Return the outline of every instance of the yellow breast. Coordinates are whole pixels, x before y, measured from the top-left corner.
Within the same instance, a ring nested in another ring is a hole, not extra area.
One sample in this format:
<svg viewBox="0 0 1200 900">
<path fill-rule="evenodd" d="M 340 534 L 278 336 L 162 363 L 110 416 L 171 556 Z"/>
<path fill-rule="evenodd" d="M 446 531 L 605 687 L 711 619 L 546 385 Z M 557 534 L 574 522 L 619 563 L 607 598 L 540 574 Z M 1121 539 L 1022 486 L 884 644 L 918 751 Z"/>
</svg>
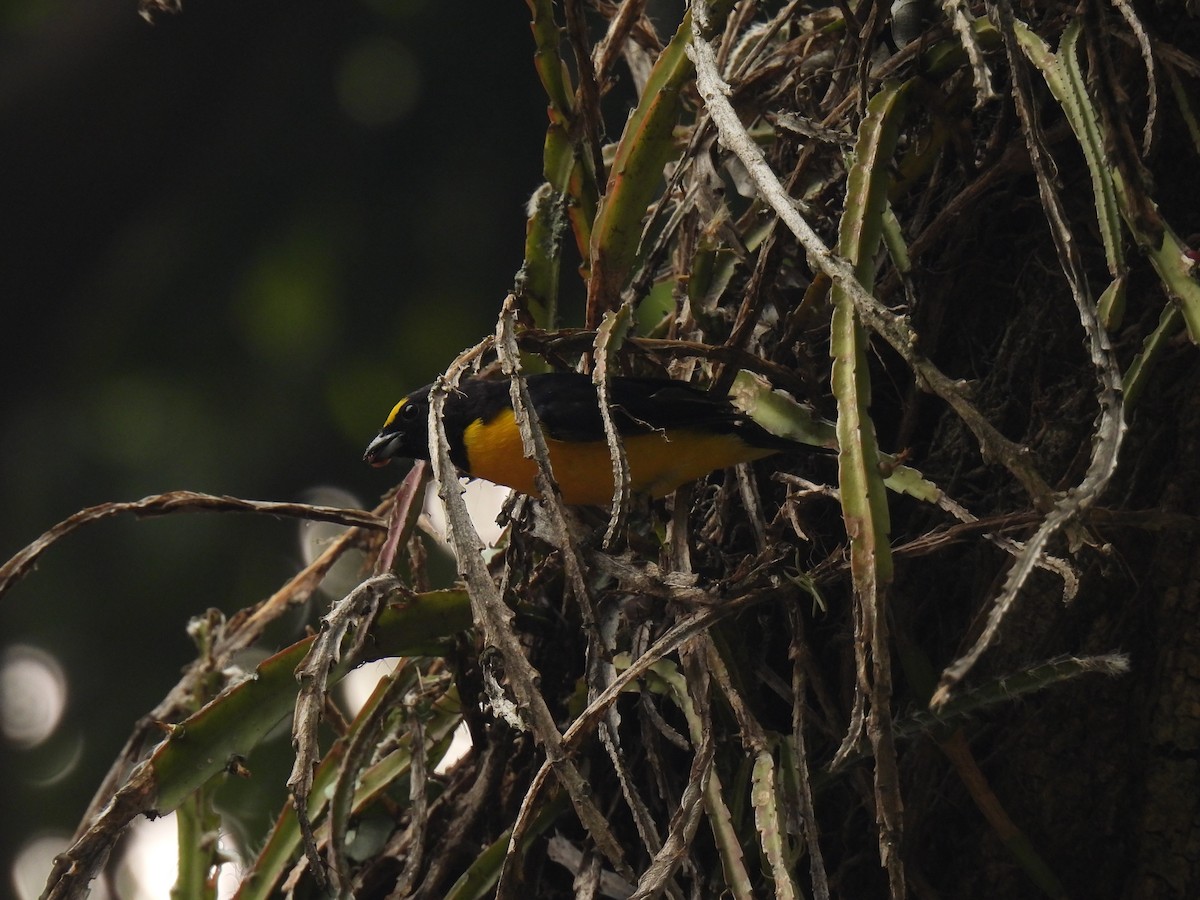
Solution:
<svg viewBox="0 0 1200 900">
<path fill-rule="evenodd" d="M 655 432 L 625 437 L 624 444 L 630 468 L 631 490 L 658 498 L 714 470 L 771 455 L 775 451 L 749 446 L 735 435 L 674 430 L 669 433 Z M 513 411 L 507 410 L 486 424 L 478 419 L 465 429 L 464 440 L 469 466 L 469 474 L 536 496 L 537 462 L 525 458 Z M 613 495 L 614 483 L 609 449 L 605 442 L 576 442 L 547 439 L 547 445 L 553 473 L 567 504 L 609 506 Z"/>
</svg>

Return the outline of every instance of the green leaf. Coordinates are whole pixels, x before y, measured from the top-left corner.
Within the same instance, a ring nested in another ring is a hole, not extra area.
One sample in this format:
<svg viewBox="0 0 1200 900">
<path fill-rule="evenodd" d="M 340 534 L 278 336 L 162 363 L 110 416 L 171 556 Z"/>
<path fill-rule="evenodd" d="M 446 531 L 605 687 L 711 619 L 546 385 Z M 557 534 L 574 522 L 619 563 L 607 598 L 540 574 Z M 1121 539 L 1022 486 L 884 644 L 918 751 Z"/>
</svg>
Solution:
<svg viewBox="0 0 1200 900">
<path fill-rule="evenodd" d="M 1173 302 L 1177 302 L 1192 343 L 1200 343 L 1200 285 L 1192 276 L 1192 262 L 1188 254 L 1189 248 L 1172 230 L 1150 198 L 1143 196 L 1136 186 L 1127 185 L 1119 171 L 1107 164 L 1097 113 L 1083 82 L 1074 48 L 1080 28 L 1074 21 L 1064 34 L 1062 49 L 1057 56 L 1051 53 L 1044 41 L 1021 22 L 1015 22 L 1015 29 L 1021 48 L 1042 74 L 1083 148 L 1091 173 L 1106 250 L 1114 239 L 1107 209 L 1110 189 L 1121 217 L 1149 258 Z"/>
<path fill-rule="evenodd" d="M 677 153 L 673 133 L 683 111 L 681 92 L 692 77 L 694 69 L 685 52 L 691 33 L 691 15 L 688 11 L 671 41 L 656 61 L 638 105 L 627 122 L 618 144 L 605 192 L 597 213 L 592 233 L 590 251 L 591 272 L 588 286 L 589 308 L 597 312 L 617 306 L 620 293 L 631 272 L 641 238 L 641 224 L 648 207 L 661 187 L 664 166 Z"/>
<path fill-rule="evenodd" d="M 848 292 L 836 283 L 833 290 L 834 311 L 831 328 L 832 384 L 838 408 L 839 483 L 843 513 L 851 547 L 851 565 L 854 582 L 860 591 L 871 592 L 891 580 L 892 568 L 889 540 L 890 522 L 874 426 L 869 411 L 871 390 L 867 359 L 868 340 Z M 839 252 L 853 264 L 857 280 L 869 291 L 874 285 L 876 251 L 880 247 L 890 179 L 888 168 L 897 143 L 899 125 L 905 110 L 906 87 L 889 83 L 868 103 L 867 114 L 860 127 L 853 165 L 849 172 L 846 202 L 839 230 Z"/>
<path fill-rule="evenodd" d="M 308 652 L 314 638 L 309 636 L 262 662 L 251 676 L 227 689 L 171 731 L 167 739 L 156 748 L 148 761 L 153 771 L 156 788 L 155 808 L 160 814 L 176 809 L 185 799 L 226 768 L 229 761 L 246 754 L 293 709 L 298 688 L 293 673 Z M 471 626 L 469 600 L 464 591 L 438 591 L 417 595 L 411 603 L 389 606 L 379 618 L 369 659 L 391 656 L 439 655 L 446 650 L 443 640 Z M 352 667 L 345 661 L 331 677 L 331 684 Z"/>
</svg>

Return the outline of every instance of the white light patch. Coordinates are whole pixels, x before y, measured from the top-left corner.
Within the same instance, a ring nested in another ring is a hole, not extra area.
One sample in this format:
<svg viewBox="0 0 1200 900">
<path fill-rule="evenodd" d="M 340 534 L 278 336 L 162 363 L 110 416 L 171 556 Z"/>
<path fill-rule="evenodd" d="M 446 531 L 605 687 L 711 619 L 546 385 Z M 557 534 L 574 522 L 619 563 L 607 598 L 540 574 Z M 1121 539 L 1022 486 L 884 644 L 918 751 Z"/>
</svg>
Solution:
<svg viewBox="0 0 1200 900">
<path fill-rule="evenodd" d="M 464 500 L 473 524 L 486 547 L 495 547 L 504 530 L 495 522 L 501 509 L 512 490 L 481 479 L 465 480 Z M 431 527 L 442 542 L 446 544 L 446 517 L 443 505 L 433 489 L 426 493 L 425 513 Z"/>
<path fill-rule="evenodd" d="M 443 774 L 449 771 L 470 749 L 472 745 L 469 729 L 465 722 L 459 724 L 453 735 L 451 743 L 445 755 L 435 768 L 436 774 Z"/>
<path fill-rule="evenodd" d="M 33 900 L 41 896 L 56 856 L 68 848 L 71 839 L 65 834 L 43 834 L 27 841 L 15 855 L 10 872 L 10 878 L 16 900 Z M 108 900 L 111 896 L 103 876 L 90 883 L 90 900 Z"/>
<path fill-rule="evenodd" d="M 340 599 L 356 587 L 361 580 L 363 555 L 359 550 L 350 550 L 343 554 L 333 566 L 321 583 L 321 591 L 330 597 Z M 300 546 L 305 565 L 309 565 L 323 554 L 337 538 L 347 530 L 347 526 L 329 522 L 306 520 L 301 522 L 299 529 Z M 303 501 L 308 504 L 350 509 L 362 509 L 358 498 L 341 488 L 330 486 L 318 486 L 304 492 Z"/>
<path fill-rule="evenodd" d="M 130 838 L 126 852 L 118 867 L 117 882 L 121 896 L 130 900 L 160 900 L 171 895 L 178 873 L 178 853 L 176 817 L 173 813 L 155 820 L 140 819 L 130 828 Z M 220 866 L 217 883 L 217 900 L 228 900 L 236 893 L 240 862 L 229 862 Z M 236 850 L 229 835 L 222 833 L 219 839 L 219 849 L 224 856 L 237 858 Z"/>
<path fill-rule="evenodd" d="M 22 749 L 30 749 L 39 745 L 51 735 L 61 720 L 67 699 L 67 679 L 57 659 L 42 649 L 28 645 L 19 644 L 6 648 L 0 660 L 0 732 L 8 742 Z"/>
<path fill-rule="evenodd" d="M 346 711 L 351 718 L 357 717 L 359 713 L 376 688 L 380 680 L 395 671 L 399 658 L 386 658 L 364 664 L 349 672 L 338 685 Z"/>
</svg>

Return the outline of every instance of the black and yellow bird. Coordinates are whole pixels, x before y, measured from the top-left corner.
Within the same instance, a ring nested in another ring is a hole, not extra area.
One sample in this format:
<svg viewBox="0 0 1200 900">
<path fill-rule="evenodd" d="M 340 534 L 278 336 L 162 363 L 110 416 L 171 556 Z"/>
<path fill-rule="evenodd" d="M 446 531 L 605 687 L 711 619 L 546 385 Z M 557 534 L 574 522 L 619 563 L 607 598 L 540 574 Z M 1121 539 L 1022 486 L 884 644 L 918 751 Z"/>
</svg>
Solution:
<svg viewBox="0 0 1200 900">
<path fill-rule="evenodd" d="M 721 397 L 673 379 L 614 376 L 610 381 L 613 421 L 622 438 L 629 465 L 631 491 L 660 497 L 715 470 L 800 447 L 798 443 L 773 435 Z M 550 462 L 565 503 L 581 505 L 610 504 L 615 483 L 595 386 L 589 376 L 573 373 L 548 373 L 527 377 L 529 394 L 547 442 Z M 464 475 L 484 479 L 536 496 L 537 462 L 525 457 L 510 398 L 509 380 L 469 378 L 447 396 L 443 417 L 452 461 Z M 373 466 L 384 466 L 395 458 L 429 459 L 428 422 L 430 385 L 397 402 L 363 456 Z"/>
</svg>

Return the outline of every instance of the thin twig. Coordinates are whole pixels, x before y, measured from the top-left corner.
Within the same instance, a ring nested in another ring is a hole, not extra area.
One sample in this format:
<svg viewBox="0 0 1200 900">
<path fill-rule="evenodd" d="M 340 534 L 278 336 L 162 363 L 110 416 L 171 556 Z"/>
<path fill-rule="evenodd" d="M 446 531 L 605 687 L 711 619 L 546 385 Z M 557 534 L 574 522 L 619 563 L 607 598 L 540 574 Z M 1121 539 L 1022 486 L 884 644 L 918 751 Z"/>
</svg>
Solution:
<svg viewBox="0 0 1200 900">
<path fill-rule="evenodd" d="M 326 522 L 385 530 L 388 524 L 378 514 L 365 511 L 297 503 L 249 500 L 225 495 L 214 495 L 191 491 L 174 491 L 148 496 L 137 501 L 103 503 L 77 512 L 52 527 L 0 566 L 0 597 L 27 573 L 43 553 L 60 540 L 81 527 L 127 512 L 141 518 L 184 512 L 242 512 Z"/>
<path fill-rule="evenodd" d="M 367 579 L 335 605 L 328 615 L 322 619 L 322 630 L 295 674 L 300 684 L 291 734 L 296 756 L 287 783 L 313 876 L 320 886 L 325 887 L 328 879 L 308 814 L 308 802 L 320 753 L 317 732 L 324 706 L 328 676 L 340 657 L 344 639 L 351 628 L 371 622 L 387 595 L 401 588 L 399 580 L 392 573 Z"/>
<path fill-rule="evenodd" d="M 964 48 L 971 68 L 976 94 L 976 108 L 980 108 L 986 104 L 996 100 L 999 96 L 992 87 L 992 77 L 973 27 L 974 19 L 965 0 L 942 0 L 942 8 Z"/>
<path fill-rule="evenodd" d="M 697 0 L 694 5 L 693 43 L 687 49 L 696 67 L 697 83 L 703 102 L 717 127 L 722 144 L 739 158 L 760 195 L 801 243 L 808 254 L 810 265 L 821 271 L 848 293 L 865 325 L 882 337 L 906 362 L 920 383 L 944 400 L 973 431 L 986 457 L 1000 462 L 1012 472 L 1038 507 L 1051 505 L 1052 492 L 1028 458 L 1027 451 L 1001 435 L 966 398 L 963 384 L 952 380 L 916 351 L 917 337 L 907 319 L 883 307 L 857 279 L 852 266 L 832 252 L 803 217 L 729 103 L 729 87 L 719 76 L 712 47 L 703 37 L 701 19 L 708 14 L 707 2 Z"/>
<path fill-rule="evenodd" d="M 515 696 L 523 720 L 547 755 L 547 760 L 566 791 L 580 819 L 598 847 L 621 876 L 634 881 L 633 874 L 607 822 L 593 802 L 586 782 L 575 764 L 567 758 L 554 717 L 538 689 L 538 674 L 530 663 L 512 626 L 512 610 L 505 604 L 482 558 L 483 545 L 470 519 L 450 453 L 443 416 L 447 394 L 455 388 L 465 369 L 495 343 L 490 337 L 461 354 L 436 383 L 430 394 L 429 429 L 433 468 L 447 516 L 449 536 L 461 575 L 466 579 L 476 626 L 480 629 L 485 645 L 496 649 L 504 662 L 504 673 Z M 497 893 L 505 889 L 505 871 L 511 879 L 518 847 L 511 842 Z"/>
<path fill-rule="evenodd" d="M 1147 85 L 1147 114 L 1143 130 L 1142 154 L 1147 156 L 1151 153 L 1154 131 L 1158 108 L 1158 91 L 1154 56 L 1150 39 L 1144 26 L 1128 0 L 1111 0 L 1129 27 L 1136 40 L 1146 69 Z"/>
<path fill-rule="evenodd" d="M 1007 0 L 995 0 L 994 7 L 1013 78 L 1013 93 L 1038 183 L 1041 199 L 1058 253 L 1060 264 L 1067 278 L 1086 338 L 1090 357 L 1096 371 L 1100 412 L 1093 437 L 1092 457 L 1084 477 L 1057 502 L 1017 558 L 998 597 L 993 601 L 986 625 L 973 646 L 944 670 L 930 704 L 935 708 L 946 703 L 954 686 L 966 675 L 998 635 L 1003 620 L 1054 535 L 1099 499 L 1115 472 L 1125 429 L 1120 370 L 1105 332 L 1098 319 L 1081 260 L 1060 199 L 1054 185 L 1054 166 L 1043 145 L 1028 79 L 1028 71 L 1014 31 L 1012 8 Z"/>
</svg>

